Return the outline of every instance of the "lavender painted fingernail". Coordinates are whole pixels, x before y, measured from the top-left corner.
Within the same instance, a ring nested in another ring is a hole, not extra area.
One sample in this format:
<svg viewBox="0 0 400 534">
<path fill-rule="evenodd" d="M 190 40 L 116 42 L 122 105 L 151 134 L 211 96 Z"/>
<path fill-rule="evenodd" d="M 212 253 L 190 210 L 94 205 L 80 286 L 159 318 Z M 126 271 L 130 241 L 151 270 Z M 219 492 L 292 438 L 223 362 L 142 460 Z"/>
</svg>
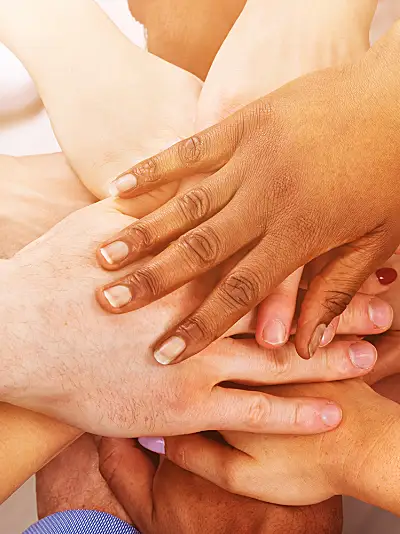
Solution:
<svg viewBox="0 0 400 534">
<path fill-rule="evenodd" d="M 138 441 L 142 447 L 148 450 L 158 454 L 165 455 L 165 441 L 163 438 L 159 437 L 142 437 L 138 439 Z"/>
</svg>

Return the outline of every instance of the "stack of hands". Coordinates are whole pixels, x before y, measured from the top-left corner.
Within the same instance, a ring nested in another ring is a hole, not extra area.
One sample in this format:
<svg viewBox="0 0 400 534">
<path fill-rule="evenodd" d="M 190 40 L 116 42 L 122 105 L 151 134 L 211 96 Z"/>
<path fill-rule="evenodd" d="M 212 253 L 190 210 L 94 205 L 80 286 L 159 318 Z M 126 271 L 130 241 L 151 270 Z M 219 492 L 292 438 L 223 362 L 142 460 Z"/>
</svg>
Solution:
<svg viewBox="0 0 400 534">
<path fill-rule="evenodd" d="M 0 0 L 0 36 L 32 74 L 64 154 L 22 158 L 1 157 L 1 216 L 5 232 L 1 245 L 0 288 L 3 302 L 0 397 L 5 403 L 0 412 L 5 434 L 0 458 L 10 471 L 0 488 L 2 498 L 84 432 L 105 436 L 98 451 L 87 436 L 77 441 L 57 462 L 72 462 L 81 446 L 83 459 L 96 457 L 95 484 L 101 485 L 98 465 L 109 486 L 101 486 L 115 514 L 133 522 L 143 533 L 164 532 L 231 532 L 285 532 L 290 520 L 301 533 L 315 516 L 315 532 L 336 532 L 340 525 L 340 505 L 334 495 L 352 495 L 397 513 L 400 475 L 393 448 L 398 446 L 400 407 L 390 399 L 399 367 L 400 297 L 400 257 L 392 256 L 400 241 L 398 161 L 398 110 L 393 111 L 400 77 L 387 66 L 400 47 L 398 26 L 369 51 L 368 33 L 377 1 L 298 2 L 249 0 L 217 54 L 204 84 L 194 75 L 130 44 L 92 0 L 48 1 Z M 163 457 L 157 468 L 144 450 L 132 438 Z M 35 458 L 25 453 L 41 443 L 47 444 Z M 218 435 L 198 434 L 212 429 Z"/>
</svg>

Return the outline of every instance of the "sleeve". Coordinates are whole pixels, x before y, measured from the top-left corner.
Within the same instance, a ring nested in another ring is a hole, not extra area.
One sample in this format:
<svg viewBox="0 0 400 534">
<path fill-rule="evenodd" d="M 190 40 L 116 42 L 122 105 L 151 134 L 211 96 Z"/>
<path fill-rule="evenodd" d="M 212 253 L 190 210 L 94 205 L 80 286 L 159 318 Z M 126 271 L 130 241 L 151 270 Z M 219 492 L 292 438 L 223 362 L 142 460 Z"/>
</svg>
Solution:
<svg viewBox="0 0 400 534">
<path fill-rule="evenodd" d="M 72 510 L 70 511 L 60 512 L 45 518 L 41 520 L 26 530 L 23 534 L 96 534 L 100 533 L 105 534 L 141 534 L 134 527 L 116 517 L 103 512 L 88 510 Z"/>
</svg>

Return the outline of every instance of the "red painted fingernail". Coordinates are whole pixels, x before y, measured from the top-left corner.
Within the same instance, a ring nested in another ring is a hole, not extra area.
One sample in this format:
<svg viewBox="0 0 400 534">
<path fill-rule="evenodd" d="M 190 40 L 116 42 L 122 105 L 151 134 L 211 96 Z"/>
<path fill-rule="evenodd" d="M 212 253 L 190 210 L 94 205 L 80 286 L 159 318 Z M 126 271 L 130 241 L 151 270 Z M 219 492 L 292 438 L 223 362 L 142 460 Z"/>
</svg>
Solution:
<svg viewBox="0 0 400 534">
<path fill-rule="evenodd" d="M 398 275 L 396 270 L 392 268 L 383 268 L 378 270 L 377 270 L 375 274 L 379 282 L 383 285 L 389 285 L 395 282 L 398 276 Z"/>
</svg>

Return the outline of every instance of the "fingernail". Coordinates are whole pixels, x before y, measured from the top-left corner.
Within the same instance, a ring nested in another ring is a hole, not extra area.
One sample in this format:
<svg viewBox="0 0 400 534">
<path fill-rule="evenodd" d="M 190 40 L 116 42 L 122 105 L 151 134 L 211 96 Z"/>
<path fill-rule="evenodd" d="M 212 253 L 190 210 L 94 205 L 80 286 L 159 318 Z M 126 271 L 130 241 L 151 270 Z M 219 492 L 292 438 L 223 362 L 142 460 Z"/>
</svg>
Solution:
<svg viewBox="0 0 400 534">
<path fill-rule="evenodd" d="M 122 193 L 128 192 L 133 189 L 137 186 L 137 178 L 132 174 L 126 174 L 126 175 L 119 177 L 113 181 L 110 185 L 109 190 L 110 195 L 114 197 L 118 197 Z"/>
<path fill-rule="evenodd" d="M 325 330 L 321 339 L 320 345 L 318 346 L 323 347 L 324 347 L 331 343 L 335 336 L 336 330 L 336 326 L 335 322 L 331 322 Z"/>
<path fill-rule="evenodd" d="M 371 321 L 376 327 L 380 329 L 385 328 L 389 328 L 392 322 L 393 318 L 393 311 L 390 305 L 381 299 L 373 298 L 370 302 L 368 307 L 368 311 L 369 317 Z"/>
<path fill-rule="evenodd" d="M 330 403 L 325 406 L 320 415 L 321 419 L 326 426 L 331 427 L 335 427 L 341 422 L 342 418 L 342 411 L 336 404 Z"/>
<path fill-rule="evenodd" d="M 157 362 L 163 365 L 167 365 L 174 361 L 186 348 L 186 344 L 184 340 L 177 336 L 173 336 L 167 340 L 154 352 L 154 356 Z"/>
<path fill-rule="evenodd" d="M 165 455 L 165 441 L 163 438 L 159 437 L 142 437 L 138 439 L 138 441 L 142 447 L 153 452 L 158 454 Z"/>
<path fill-rule="evenodd" d="M 327 328 L 327 326 L 323 324 L 320 324 L 315 330 L 310 342 L 309 347 L 309 357 L 312 358 L 319 347 L 321 343 L 324 334 Z"/>
<path fill-rule="evenodd" d="M 126 305 L 130 303 L 132 299 L 132 295 L 130 289 L 126 286 L 120 285 L 116 285 L 118 286 L 111 287 L 103 291 L 105 297 L 109 303 L 113 308 L 121 308 Z"/>
<path fill-rule="evenodd" d="M 371 369 L 374 365 L 376 361 L 377 357 L 377 352 L 374 346 L 368 343 L 363 342 L 353 344 L 349 348 L 349 355 L 352 362 L 354 366 L 360 369 Z"/>
<path fill-rule="evenodd" d="M 281 345 L 285 343 L 286 339 L 286 329 L 284 324 L 279 319 L 275 319 L 267 322 L 264 327 L 262 334 L 262 338 L 264 342 L 273 345 Z"/>
<path fill-rule="evenodd" d="M 392 268 L 383 268 L 378 270 L 377 270 L 375 274 L 379 282 L 383 285 L 389 285 L 395 282 L 397 278 L 398 275 L 396 270 Z"/>
<path fill-rule="evenodd" d="M 122 261 L 126 259 L 129 253 L 129 247 L 125 242 L 121 241 L 116 241 L 100 249 L 101 254 L 108 264 L 112 265 L 116 263 L 120 263 Z"/>
</svg>

